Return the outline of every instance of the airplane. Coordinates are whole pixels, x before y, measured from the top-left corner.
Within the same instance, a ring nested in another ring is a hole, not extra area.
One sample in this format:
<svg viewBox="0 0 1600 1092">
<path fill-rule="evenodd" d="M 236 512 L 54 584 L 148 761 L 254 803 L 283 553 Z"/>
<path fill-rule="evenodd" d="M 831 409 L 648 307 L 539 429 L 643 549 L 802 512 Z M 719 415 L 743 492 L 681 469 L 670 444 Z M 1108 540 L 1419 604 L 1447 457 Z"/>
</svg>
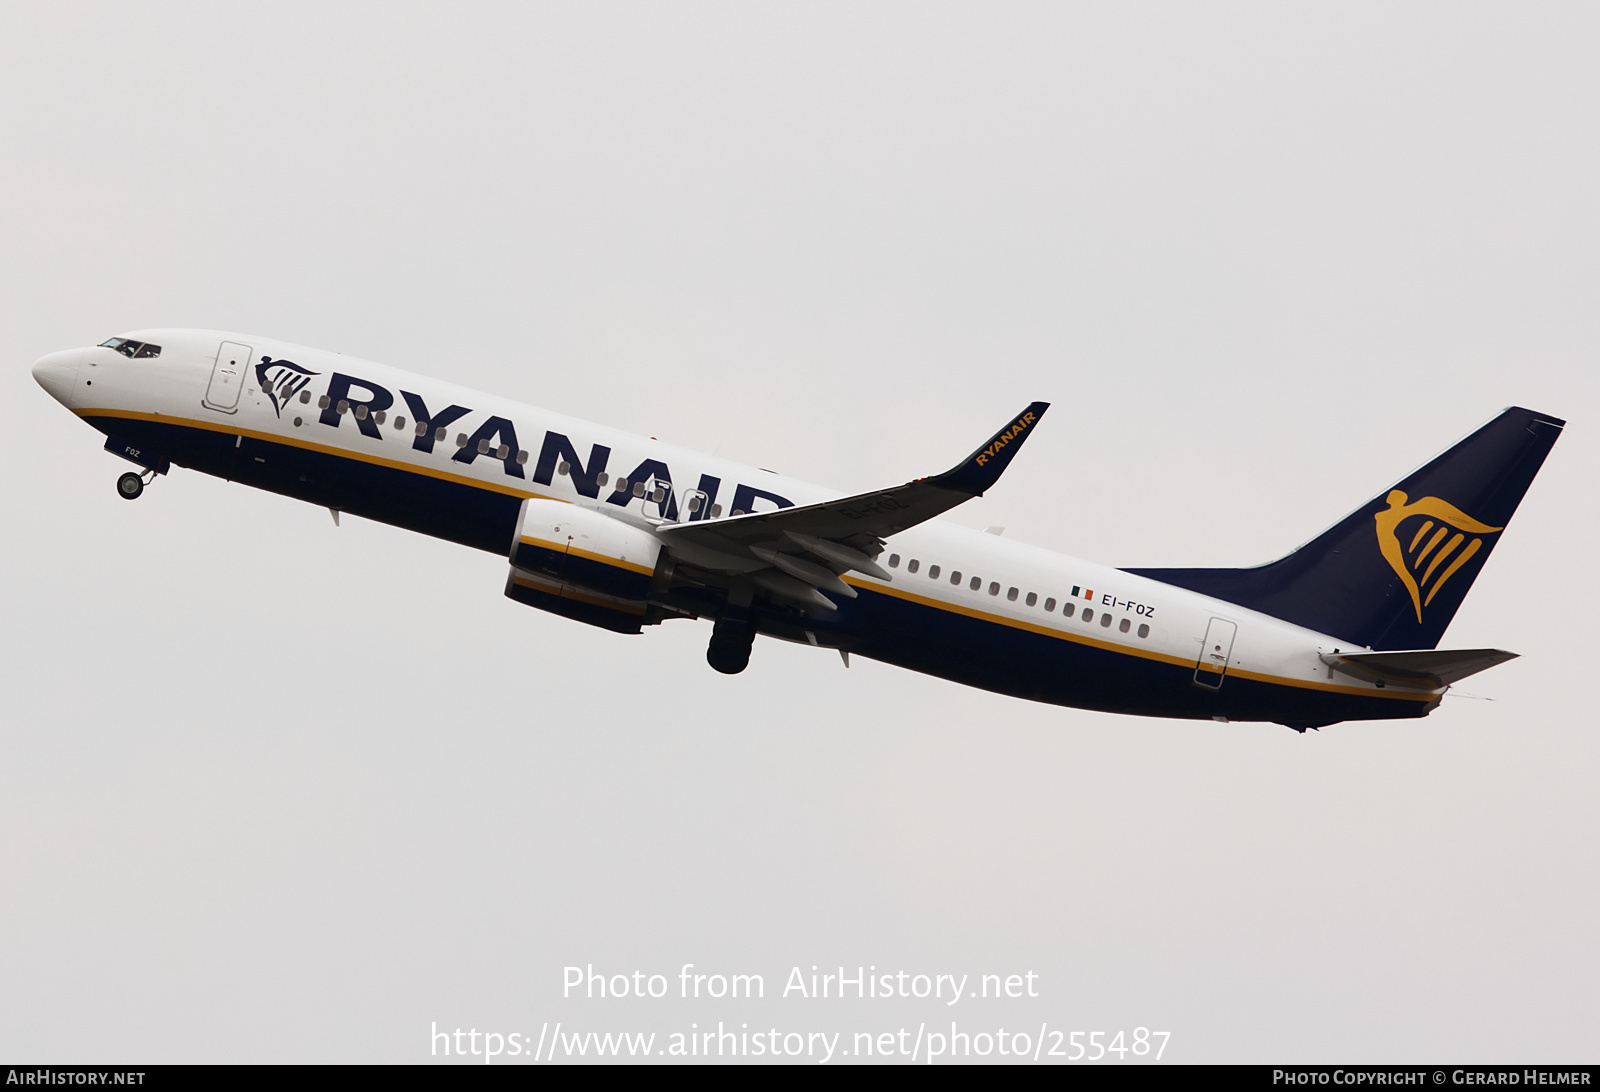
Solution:
<svg viewBox="0 0 1600 1092">
<path fill-rule="evenodd" d="M 757 634 L 864 657 L 1027 700 L 1129 715 L 1281 723 L 1301 733 L 1342 721 L 1426 717 L 1456 681 L 1515 657 L 1499 649 L 1439 650 L 1440 640 L 1566 422 L 1513 406 L 1303 546 L 1273 563 L 1242 569 L 1108 568 L 936 518 L 994 487 L 1049 408 L 1032 402 L 951 470 L 855 496 L 340 354 L 229 332 L 152 328 L 42 357 L 31 371 L 46 392 L 106 437 L 104 448 L 139 468 L 118 478 L 118 495 L 133 500 L 174 464 L 329 508 L 440 538 L 507 558 L 506 596 L 519 603 L 625 635 L 674 619 L 711 619 L 707 663 L 726 675 L 746 669 Z"/>
</svg>

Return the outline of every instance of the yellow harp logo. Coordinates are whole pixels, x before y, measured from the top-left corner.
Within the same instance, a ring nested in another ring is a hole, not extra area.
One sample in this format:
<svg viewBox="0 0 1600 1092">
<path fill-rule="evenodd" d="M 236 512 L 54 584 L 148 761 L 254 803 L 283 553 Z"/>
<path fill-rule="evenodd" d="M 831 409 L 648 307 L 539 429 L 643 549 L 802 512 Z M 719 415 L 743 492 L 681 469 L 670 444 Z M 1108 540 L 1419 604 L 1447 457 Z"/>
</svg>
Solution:
<svg viewBox="0 0 1600 1092">
<path fill-rule="evenodd" d="M 1382 554 L 1410 592 L 1420 624 L 1423 609 L 1458 570 L 1480 550 L 1483 540 L 1480 536 L 1503 530 L 1475 520 L 1440 498 L 1428 496 L 1409 504 L 1406 492 L 1394 489 L 1387 497 L 1388 509 L 1375 514 L 1376 531 Z M 1411 517 L 1423 518 L 1414 531 L 1400 526 Z M 1407 534 L 1410 540 L 1402 547 L 1402 536 Z"/>
</svg>

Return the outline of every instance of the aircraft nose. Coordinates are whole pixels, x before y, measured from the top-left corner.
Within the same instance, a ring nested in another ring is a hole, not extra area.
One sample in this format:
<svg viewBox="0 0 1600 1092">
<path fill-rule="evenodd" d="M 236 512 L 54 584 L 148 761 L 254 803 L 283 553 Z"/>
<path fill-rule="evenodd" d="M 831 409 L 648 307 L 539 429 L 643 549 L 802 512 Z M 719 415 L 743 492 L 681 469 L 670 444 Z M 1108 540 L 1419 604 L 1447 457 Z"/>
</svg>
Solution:
<svg viewBox="0 0 1600 1092">
<path fill-rule="evenodd" d="M 32 368 L 32 375 L 42 388 L 64 406 L 69 404 L 82 354 L 81 350 L 69 350 L 48 354 L 36 361 Z"/>
</svg>

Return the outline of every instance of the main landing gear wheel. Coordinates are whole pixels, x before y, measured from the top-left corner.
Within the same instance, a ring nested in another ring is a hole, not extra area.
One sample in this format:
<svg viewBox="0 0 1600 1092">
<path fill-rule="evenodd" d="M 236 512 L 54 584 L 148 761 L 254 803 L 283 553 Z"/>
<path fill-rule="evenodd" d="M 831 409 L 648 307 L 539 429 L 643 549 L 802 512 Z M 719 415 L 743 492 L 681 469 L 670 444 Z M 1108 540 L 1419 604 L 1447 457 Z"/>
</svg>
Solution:
<svg viewBox="0 0 1600 1092">
<path fill-rule="evenodd" d="M 726 618 L 716 622 L 706 655 L 707 661 L 714 670 L 726 674 L 738 674 L 747 667 L 757 629 L 751 620 Z"/>
<path fill-rule="evenodd" d="M 144 482 L 139 474 L 132 472 L 127 472 L 120 476 L 117 483 L 118 494 L 124 499 L 130 500 L 139 499 L 144 489 Z"/>
</svg>

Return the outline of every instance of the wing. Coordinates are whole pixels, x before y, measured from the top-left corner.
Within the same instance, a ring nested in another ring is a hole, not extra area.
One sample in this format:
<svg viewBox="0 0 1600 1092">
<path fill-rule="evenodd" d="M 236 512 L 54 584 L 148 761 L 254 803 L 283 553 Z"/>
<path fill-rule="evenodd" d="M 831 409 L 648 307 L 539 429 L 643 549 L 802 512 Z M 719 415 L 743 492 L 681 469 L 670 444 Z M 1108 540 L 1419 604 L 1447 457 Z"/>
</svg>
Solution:
<svg viewBox="0 0 1600 1092">
<path fill-rule="evenodd" d="M 856 570 L 886 581 L 892 577 L 874 561 L 886 538 L 935 517 L 984 492 L 997 481 L 1049 405 L 1036 401 L 955 467 L 945 473 L 893 487 L 817 504 L 716 520 L 661 526 L 655 530 L 670 552 L 687 563 L 714 572 L 752 574 L 759 585 L 781 597 L 816 606 L 835 606 L 817 588 L 852 597 L 857 593 L 838 578 L 841 573 Z"/>
</svg>

